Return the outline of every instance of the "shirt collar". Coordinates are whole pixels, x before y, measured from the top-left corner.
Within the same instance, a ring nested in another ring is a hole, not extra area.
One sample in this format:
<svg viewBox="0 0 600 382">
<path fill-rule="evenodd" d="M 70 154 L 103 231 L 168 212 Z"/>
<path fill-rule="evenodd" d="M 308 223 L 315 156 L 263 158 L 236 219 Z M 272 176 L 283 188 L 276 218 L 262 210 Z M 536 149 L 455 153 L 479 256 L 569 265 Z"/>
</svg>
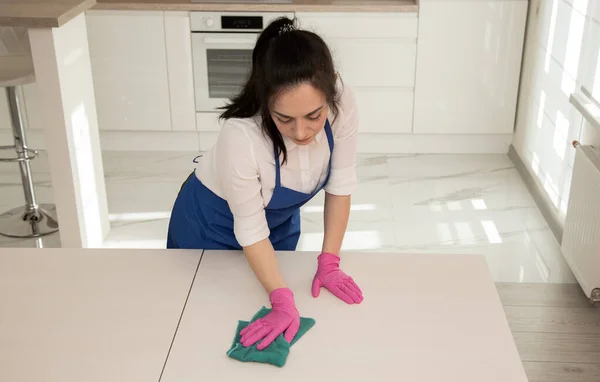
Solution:
<svg viewBox="0 0 600 382">
<path fill-rule="evenodd" d="M 288 151 L 295 149 L 298 146 L 294 141 L 287 137 L 283 137 L 283 140 L 286 147 Z M 309 146 L 315 144 L 319 144 L 322 140 L 325 133 L 323 128 L 321 130 L 315 137 L 314 141 L 309 144 Z"/>
</svg>

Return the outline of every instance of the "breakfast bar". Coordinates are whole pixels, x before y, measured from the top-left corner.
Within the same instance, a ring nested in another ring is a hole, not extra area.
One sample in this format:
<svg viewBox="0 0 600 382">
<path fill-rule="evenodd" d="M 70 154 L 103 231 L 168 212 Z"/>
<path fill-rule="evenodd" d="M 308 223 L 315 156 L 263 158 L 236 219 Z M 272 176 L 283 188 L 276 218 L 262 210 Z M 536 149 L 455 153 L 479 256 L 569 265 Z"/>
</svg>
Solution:
<svg viewBox="0 0 600 382">
<path fill-rule="evenodd" d="M 281 368 L 266 364 L 238 362 L 225 355 L 232 342 L 238 320 L 249 320 L 261 306 L 270 307 L 267 297 L 241 252 L 216 251 L 69 249 L 0 249 L 0 344 L 0 380 L 13 382 L 148 381 L 178 382 L 197 381 L 306 381 L 310 380 L 387 381 L 526 382 L 526 376 L 499 299 L 483 256 L 463 255 L 404 255 L 393 253 L 343 253 L 343 265 L 361 285 L 365 298 L 361 305 L 347 305 L 324 290 L 317 300 L 311 296 L 310 287 L 316 264 L 316 252 L 278 252 L 278 260 L 289 287 L 293 290 L 301 316 L 312 318 L 317 322 L 291 349 L 286 364 Z"/>
</svg>

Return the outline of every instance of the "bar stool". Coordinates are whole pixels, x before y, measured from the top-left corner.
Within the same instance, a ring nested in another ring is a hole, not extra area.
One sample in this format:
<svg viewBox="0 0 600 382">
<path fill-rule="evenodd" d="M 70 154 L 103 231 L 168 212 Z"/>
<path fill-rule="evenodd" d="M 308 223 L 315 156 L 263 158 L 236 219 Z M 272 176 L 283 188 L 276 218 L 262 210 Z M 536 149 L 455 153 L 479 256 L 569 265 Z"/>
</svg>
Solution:
<svg viewBox="0 0 600 382">
<path fill-rule="evenodd" d="M 17 238 L 30 238 L 42 236 L 59 231 L 55 206 L 51 204 L 38 205 L 36 198 L 31 174 L 30 161 L 37 156 L 38 152 L 27 147 L 21 103 L 18 90 L 24 85 L 35 81 L 33 66 L 30 58 L 21 57 L 0 62 L 0 87 L 5 87 L 7 95 L 14 139 L 14 145 L 8 146 L 0 146 L 0 150 L 13 150 L 17 153 L 15 158 L 0 158 L 0 162 L 15 162 L 19 165 L 25 201 L 24 205 L 0 214 L 0 235 Z"/>
</svg>

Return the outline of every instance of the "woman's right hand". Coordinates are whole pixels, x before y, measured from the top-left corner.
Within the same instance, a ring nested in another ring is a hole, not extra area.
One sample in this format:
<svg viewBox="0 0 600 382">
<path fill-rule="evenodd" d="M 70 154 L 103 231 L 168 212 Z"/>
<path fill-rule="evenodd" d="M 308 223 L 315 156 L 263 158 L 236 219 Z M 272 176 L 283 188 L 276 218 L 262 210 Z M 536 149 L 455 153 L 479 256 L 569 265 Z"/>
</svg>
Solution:
<svg viewBox="0 0 600 382">
<path fill-rule="evenodd" d="M 269 346 L 280 334 L 284 333 L 285 340 L 291 343 L 299 330 L 300 322 L 300 318 L 299 313 L 295 305 L 293 293 L 289 288 L 280 288 L 270 292 L 270 299 L 272 306 L 271 312 L 264 317 L 253 322 L 240 332 L 241 336 L 241 344 L 245 347 L 249 347 L 262 340 L 257 347 L 258 350 L 262 350 Z"/>
</svg>

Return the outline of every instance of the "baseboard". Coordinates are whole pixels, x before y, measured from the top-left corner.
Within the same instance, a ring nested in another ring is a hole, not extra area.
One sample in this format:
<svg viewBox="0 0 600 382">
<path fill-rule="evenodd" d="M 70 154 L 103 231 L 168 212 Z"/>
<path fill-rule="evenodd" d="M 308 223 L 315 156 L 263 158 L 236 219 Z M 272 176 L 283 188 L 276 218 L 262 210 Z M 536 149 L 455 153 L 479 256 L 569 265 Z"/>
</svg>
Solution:
<svg viewBox="0 0 600 382">
<path fill-rule="evenodd" d="M 358 153 L 425 154 L 506 154 L 509 148 L 512 138 L 512 134 L 476 135 L 478 134 L 446 134 L 442 135 L 436 134 L 360 134 L 358 141 Z"/>
<path fill-rule="evenodd" d="M 533 197 L 536 204 L 541 212 L 559 244 L 562 244 L 563 231 L 564 229 L 557 216 L 553 211 L 553 206 L 552 202 L 544 191 L 543 187 L 539 183 L 532 175 L 516 150 L 513 145 L 510 145 L 508 153 L 509 158 L 511 159 L 520 175 Z"/>
<path fill-rule="evenodd" d="M 490 135 L 462 135 L 450 134 L 446 135 L 414 134 L 359 134 L 357 152 L 369 154 L 453 154 L 507 154 L 512 138 L 512 134 Z M 208 149 L 216 142 L 219 133 L 213 132 L 200 132 L 199 137 L 201 151 Z"/>
<path fill-rule="evenodd" d="M 395 154 L 506 154 L 512 138 L 512 134 L 482 135 L 469 134 L 465 135 L 449 134 L 445 135 L 429 134 L 368 134 L 364 133 L 359 136 L 357 149 L 358 153 Z M 118 151 L 204 151 L 212 147 L 217 139 L 219 132 L 173 131 L 100 131 L 101 146 L 103 150 Z M 38 149 L 45 149 L 45 142 L 43 132 L 39 130 L 31 130 L 27 132 L 28 146 Z M 0 142 L 12 143 L 12 136 L 9 130 L 1 129 L 0 134 Z"/>
<path fill-rule="evenodd" d="M 200 150 L 199 133 L 194 131 L 100 131 L 101 149 L 108 151 L 188 151 L 192 152 Z M 33 149 L 45 150 L 46 148 L 44 133 L 40 130 L 27 130 L 26 136 L 29 147 Z M 0 129 L 0 145 L 5 145 L 12 144 L 13 138 L 9 129 Z"/>
<path fill-rule="evenodd" d="M 138 132 L 132 131 L 100 131 L 101 149 L 109 151 L 185 151 L 196 152 L 200 150 L 199 137 L 198 132 L 192 131 L 166 131 L 168 132 L 158 131 L 153 132 L 145 131 Z"/>
</svg>

